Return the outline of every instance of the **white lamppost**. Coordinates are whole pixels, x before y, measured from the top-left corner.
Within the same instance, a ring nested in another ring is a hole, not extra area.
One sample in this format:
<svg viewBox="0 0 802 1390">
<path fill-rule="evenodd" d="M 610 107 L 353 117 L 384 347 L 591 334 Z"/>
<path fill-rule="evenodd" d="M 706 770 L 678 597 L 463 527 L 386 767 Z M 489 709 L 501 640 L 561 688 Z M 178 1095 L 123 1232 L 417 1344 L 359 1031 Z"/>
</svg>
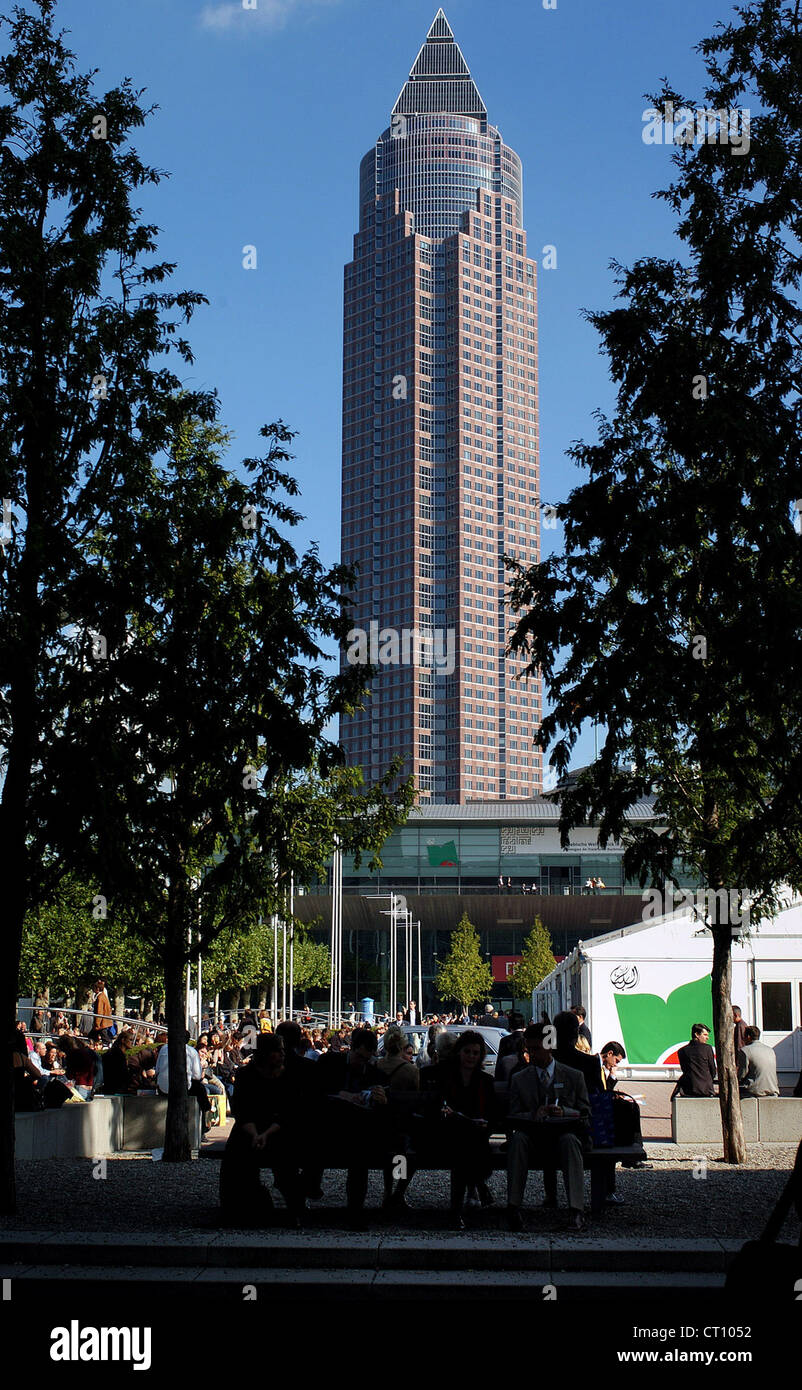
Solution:
<svg viewBox="0 0 802 1390">
<path fill-rule="evenodd" d="M 390 900 L 390 911 L 385 911 L 380 914 L 390 916 L 390 1012 L 393 1018 L 398 1008 L 397 997 L 397 926 L 399 914 L 403 912 L 406 918 L 407 911 L 406 897 L 390 892 L 362 896 L 369 900 Z"/>
<path fill-rule="evenodd" d="M 342 1020 L 342 858 L 339 839 L 335 835 L 332 865 L 331 971 L 329 1027 L 339 1027 Z"/>
<path fill-rule="evenodd" d="M 290 1018 L 293 1014 L 294 984 L 294 877 L 291 872 L 290 878 L 289 901 L 290 931 L 289 981 L 289 998 Z"/>
</svg>

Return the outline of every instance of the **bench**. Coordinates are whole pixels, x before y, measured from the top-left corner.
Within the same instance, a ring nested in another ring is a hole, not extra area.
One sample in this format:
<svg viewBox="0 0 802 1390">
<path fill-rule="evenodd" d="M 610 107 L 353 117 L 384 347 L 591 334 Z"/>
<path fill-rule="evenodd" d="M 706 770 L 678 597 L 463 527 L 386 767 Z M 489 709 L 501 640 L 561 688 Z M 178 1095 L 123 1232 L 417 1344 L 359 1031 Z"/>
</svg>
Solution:
<svg viewBox="0 0 802 1390">
<path fill-rule="evenodd" d="M 452 1158 L 437 1141 L 438 1131 L 430 1116 L 425 1115 L 426 1105 L 421 1105 L 422 1096 L 414 1094 L 407 1096 L 393 1095 L 389 1101 L 400 1132 L 408 1134 L 407 1148 L 392 1157 L 405 1159 L 410 1171 L 450 1171 Z M 584 1168 L 591 1176 L 591 1212 L 597 1216 L 603 1211 L 609 1188 L 610 1171 L 617 1163 L 627 1160 L 644 1162 L 647 1154 L 640 1143 L 626 1146 L 592 1147 L 583 1153 Z M 494 1171 L 507 1171 L 507 1128 L 496 1130 L 490 1140 L 490 1161 Z M 325 1138 L 315 1156 L 315 1166 L 325 1169 L 342 1169 L 348 1166 L 343 1153 L 327 1145 Z M 372 1170 L 381 1170 L 387 1161 L 388 1155 L 376 1151 L 367 1155 L 366 1164 Z M 419 1123 L 410 1129 L 405 1129 L 411 1116 Z M 536 1165 L 530 1165 L 531 1172 Z"/>
<path fill-rule="evenodd" d="M 791 1097 L 759 1097 L 741 1096 L 741 1103 L 745 1142 L 753 1143 L 799 1142 L 802 1131 L 802 1099 Z M 721 1117 L 718 1097 L 675 1097 L 672 1102 L 672 1140 L 678 1144 L 717 1143 L 721 1138 Z"/>
</svg>

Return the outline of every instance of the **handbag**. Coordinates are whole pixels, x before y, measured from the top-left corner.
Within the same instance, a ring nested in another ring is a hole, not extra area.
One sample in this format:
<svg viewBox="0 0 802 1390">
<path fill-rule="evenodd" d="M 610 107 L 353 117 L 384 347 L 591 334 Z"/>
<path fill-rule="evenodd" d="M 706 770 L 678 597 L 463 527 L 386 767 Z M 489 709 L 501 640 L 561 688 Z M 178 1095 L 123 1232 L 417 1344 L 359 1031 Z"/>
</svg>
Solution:
<svg viewBox="0 0 802 1390">
<path fill-rule="evenodd" d="M 593 1144 L 595 1148 L 615 1147 L 616 1139 L 613 1093 L 605 1091 L 595 1091 L 589 1093 L 589 1098 L 591 1110 L 591 1132 Z"/>
<path fill-rule="evenodd" d="M 802 1292 L 802 1227 L 797 1245 L 777 1242 L 777 1237 L 793 1205 L 802 1223 L 802 1141 L 797 1151 L 794 1169 L 767 1223 L 765 1230 L 758 1240 L 746 1242 L 730 1264 L 725 1281 L 725 1289 L 730 1295 L 756 1297 L 785 1305 L 797 1300 Z"/>
<path fill-rule="evenodd" d="M 616 1145 L 624 1147 L 633 1145 L 639 1125 L 639 1110 L 637 1102 L 625 1100 L 613 1090 L 611 1097 L 613 1104 L 613 1120 Z"/>
</svg>

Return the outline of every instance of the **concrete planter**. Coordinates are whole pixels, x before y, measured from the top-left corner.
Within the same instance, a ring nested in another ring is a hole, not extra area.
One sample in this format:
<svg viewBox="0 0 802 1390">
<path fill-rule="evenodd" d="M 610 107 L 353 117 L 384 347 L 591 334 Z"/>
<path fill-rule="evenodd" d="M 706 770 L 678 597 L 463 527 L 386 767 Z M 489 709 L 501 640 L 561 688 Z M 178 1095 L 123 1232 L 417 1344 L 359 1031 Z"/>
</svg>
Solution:
<svg viewBox="0 0 802 1390">
<path fill-rule="evenodd" d="M 19 1159 L 42 1159 L 66 1157 L 97 1157 L 122 1152 L 148 1151 L 163 1147 L 167 1105 L 166 1097 L 144 1096 L 97 1096 L 91 1102 L 65 1105 L 57 1110 L 18 1113 L 15 1117 L 16 1155 Z M 188 1132 L 192 1149 L 200 1148 L 202 1132 L 200 1110 L 192 1096 L 189 1101 Z"/>
<path fill-rule="evenodd" d="M 798 1142 L 802 1136 L 802 1099 L 790 1097 L 741 1097 L 741 1103 L 746 1143 Z M 717 1098 L 688 1098 L 676 1097 L 672 1102 L 672 1139 L 679 1144 L 716 1143 L 721 1137 L 721 1126 L 719 1102 Z"/>
</svg>

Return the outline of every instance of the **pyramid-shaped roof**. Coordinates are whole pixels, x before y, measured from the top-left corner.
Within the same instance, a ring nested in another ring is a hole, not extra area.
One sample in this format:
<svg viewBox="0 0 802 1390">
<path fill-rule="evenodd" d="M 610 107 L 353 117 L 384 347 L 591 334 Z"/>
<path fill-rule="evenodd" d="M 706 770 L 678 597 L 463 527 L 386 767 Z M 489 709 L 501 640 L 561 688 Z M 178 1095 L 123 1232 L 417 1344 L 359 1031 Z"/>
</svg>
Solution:
<svg viewBox="0 0 802 1390">
<path fill-rule="evenodd" d="M 393 108 L 393 114 L 419 114 L 446 113 L 487 118 L 487 111 L 444 13 L 441 7 L 437 13 L 404 86 Z"/>
</svg>

